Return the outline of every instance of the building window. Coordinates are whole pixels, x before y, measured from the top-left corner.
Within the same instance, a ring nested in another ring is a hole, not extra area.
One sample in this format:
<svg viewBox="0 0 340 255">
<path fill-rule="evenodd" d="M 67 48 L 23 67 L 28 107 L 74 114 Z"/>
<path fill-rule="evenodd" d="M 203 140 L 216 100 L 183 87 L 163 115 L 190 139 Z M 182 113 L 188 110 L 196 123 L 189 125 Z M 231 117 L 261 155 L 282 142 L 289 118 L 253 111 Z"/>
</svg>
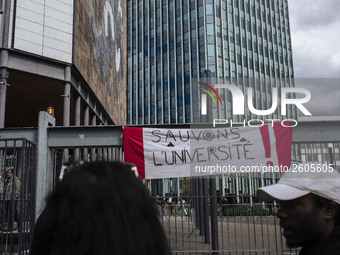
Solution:
<svg viewBox="0 0 340 255">
<path fill-rule="evenodd" d="M 214 25 L 212 24 L 207 24 L 207 35 L 209 36 L 213 36 L 214 34 Z"/>
<path fill-rule="evenodd" d="M 208 44 L 207 51 L 208 49 L 208 57 L 214 57 L 215 55 L 215 48 L 213 44 Z"/>
<path fill-rule="evenodd" d="M 198 16 L 199 18 L 203 18 L 204 14 L 203 10 L 203 6 L 200 6 L 198 9 Z"/>
<path fill-rule="evenodd" d="M 184 58 L 185 64 L 189 64 L 189 52 L 185 52 Z"/>
<path fill-rule="evenodd" d="M 191 13 L 191 22 L 195 21 L 196 19 L 196 10 L 192 10 Z"/>
<path fill-rule="evenodd" d="M 206 15 L 208 16 L 212 16 L 213 14 L 213 4 L 206 4 Z"/>
</svg>

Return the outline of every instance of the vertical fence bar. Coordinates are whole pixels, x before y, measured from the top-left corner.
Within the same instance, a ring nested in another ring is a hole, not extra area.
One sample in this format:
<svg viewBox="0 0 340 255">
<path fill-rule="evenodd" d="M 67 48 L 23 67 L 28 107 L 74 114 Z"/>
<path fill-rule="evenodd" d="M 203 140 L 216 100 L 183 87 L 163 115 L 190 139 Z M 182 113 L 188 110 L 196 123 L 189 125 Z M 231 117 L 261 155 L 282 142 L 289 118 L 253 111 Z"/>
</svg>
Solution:
<svg viewBox="0 0 340 255">
<path fill-rule="evenodd" d="M 200 220 L 200 210 L 199 193 L 199 180 L 196 176 L 194 179 L 195 184 L 194 188 L 195 186 L 194 200 L 195 198 L 195 207 L 196 223 L 197 228 L 200 232 L 201 225 Z"/>
<path fill-rule="evenodd" d="M 329 160 L 330 166 L 331 164 L 333 168 L 334 167 L 334 163 L 333 152 L 332 147 L 330 147 L 328 148 L 329 156 Z"/>
<path fill-rule="evenodd" d="M 198 194 L 199 200 L 199 215 L 198 213 L 200 227 L 199 228 L 201 237 L 203 234 L 204 236 L 204 218 L 203 201 L 203 191 L 202 178 L 198 178 L 198 188 L 199 196 Z"/>
<path fill-rule="evenodd" d="M 217 213 L 217 206 L 216 187 L 216 176 L 215 178 L 214 176 L 209 178 L 210 196 L 211 217 L 211 234 L 213 255 L 219 255 L 218 249 L 219 251 L 218 238 L 218 227 L 217 220 L 218 222 Z"/>
<path fill-rule="evenodd" d="M 27 254 L 29 248 L 31 243 L 35 217 L 35 209 L 34 205 L 35 193 L 35 162 L 36 154 L 35 145 L 25 139 L 0 139 L 0 174 L 2 178 L 0 180 L 2 197 L 0 199 L 1 220 L 0 231 L 0 254 Z M 13 179 L 11 183 L 9 179 L 4 183 L 6 174 L 10 169 L 13 174 Z M 12 193 L 6 193 L 10 184 Z"/>
<path fill-rule="evenodd" d="M 208 195 L 208 190 L 207 177 L 203 177 L 202 180 L 203 199 L 203 211 L 204 229 L 204 235 L 205 243 L 210 243 L 210 239 L 209 222 L 209 214 Z"/>
</svg>

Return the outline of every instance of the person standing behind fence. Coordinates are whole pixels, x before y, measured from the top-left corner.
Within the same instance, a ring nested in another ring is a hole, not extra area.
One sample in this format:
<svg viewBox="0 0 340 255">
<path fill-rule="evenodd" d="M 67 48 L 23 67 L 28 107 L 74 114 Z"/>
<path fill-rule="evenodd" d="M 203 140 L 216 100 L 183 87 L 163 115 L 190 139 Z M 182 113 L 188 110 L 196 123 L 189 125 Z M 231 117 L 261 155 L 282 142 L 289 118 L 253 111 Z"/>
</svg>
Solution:
<svg viewBox="0 0 340 255">
<path fill-rule="evenodd" d="M 178 210 L 177 215 L 180 216 L 178 215 L 183 215 L 183 211 L 186 216 L 187 214 L 187 212 L 185 206 L 186 206 L 185 203 L 186 203 L 184 199 L 180 198 L 178 198 L 178 204 L 177 202 Z"/>
<path fill-rule="evenodd" d="M 182 212 L 183 214 L 182 203 L 181 198 L 178 198 L 177 201 L 177 216 L 179 216 Z"/>
<path fill-rule="evenodd" d="M 4 196 L 5 202 L 5 215 L 7 223 L 7 229 L 3 227 L 3 230 L 7 230 L 10 231 L 15 229 L 14 222 L 18 222 L 19 207 L 18 200 L 20 199 L 21 183 L 20 179 L 16 176 L 14 176 L 13 171 L 14 170 L 8 170 L 7 173 L 7 179 L 5 183 L 5 192 Z"/>
<path fill-rule="evenodd" d="M 168 217 L 166 210 L 165 206 L 166 208 L 166 200 L 164 196 L 160 201 L 161 201 L 161 209 L 164 216 Z"/>
<path fill-rule="evenodd" d="M 169 210 L 169 216 L 172 216 L 174 207 L 175 205 L 174 206 L 174 202 L 172 198 L 173 197 L 169 197 L 167 202 Z"/>
<path fill-rule="evenodd" d="M 276 216 L 280 219 L 280 225 L 283 229 L 283 233 L 289 247 L 302 247 L 300 255 L 340 255 L 340 173 L 334 169 L 328 169 L 328 172 L 289 172 L 283 175 L 277 184 L 272 185 L 258 189 L 257 193 L 260 199 L 270 203 L 274 200 L 279 200 L 279 209 Z"/>
<path fill-rule="evenodd" d="M 187 210 L 187 205 L 186 200 L 182 199 L 182 205 L 183 211 L 186 217 L 188 215 Z"/>
<path fill-rule="evenodd" d="M 127 164 L 116 162 L 98 162 L 94 163 L 87 163 L 72 167 L 48 197 L 46 207 L 38 219 L 34 231 L 33 239 L 29 255 L 119 255 L 123 254 L 136 255 L 168 255 L 168 247 L 162 227 L 158 219 L 153 200 L 143 183 L 136 177 Z"/>
<path fill-rule="evenodd" d="M 158 194 L 155 199 L 155 204 L 157 212 L 159 216 L 162 216 L 161 205 L 161 200 Z"/>
</svg>

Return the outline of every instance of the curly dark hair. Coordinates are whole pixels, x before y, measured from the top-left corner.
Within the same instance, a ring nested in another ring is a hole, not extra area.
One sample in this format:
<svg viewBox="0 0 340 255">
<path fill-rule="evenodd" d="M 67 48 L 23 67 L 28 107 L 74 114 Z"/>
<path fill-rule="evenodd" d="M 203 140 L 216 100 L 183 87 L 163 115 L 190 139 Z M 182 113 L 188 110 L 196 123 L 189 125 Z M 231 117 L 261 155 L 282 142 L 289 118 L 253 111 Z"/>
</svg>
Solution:
<svg viewBox="0 0 340 255">
<path fill-rule="evenodd" d="M 164 233 L 149 193 L 141 181 L 136 177 L 127 164 L 116 162 L 109 163 L 105 162 L 98 162 L 94 163 L 86 163 L 72 168 L 47 198 L 47 205 L 36 224 L 30 255 L 75 255 L 79 254 L 86 255 L 120 255 L 124 254 L 135 255 L 157 255 L 168 254 L 168 247 Z"/>
</svg>

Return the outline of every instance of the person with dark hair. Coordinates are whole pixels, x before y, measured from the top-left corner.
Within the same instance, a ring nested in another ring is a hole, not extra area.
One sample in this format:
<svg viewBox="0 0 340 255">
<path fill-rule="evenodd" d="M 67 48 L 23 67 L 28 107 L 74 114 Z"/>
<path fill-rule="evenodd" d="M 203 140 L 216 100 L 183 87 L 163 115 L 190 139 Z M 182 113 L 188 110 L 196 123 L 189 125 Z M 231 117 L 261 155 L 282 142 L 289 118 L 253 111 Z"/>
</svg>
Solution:
<svg viewBox="0 0 340 255">
<path fill-rule="evenodd" d="M 30 255 L 102 255 L 106 254 L 115 255 L 127 254 L 136 255 L 159 255 L 168 254 L 168 247 L 164 233 L 156 212 L 153 201 L 144 185 L 135 175 L 128 164 L 116 162 L 110 163 L 102 162 L 86 163 L 73 167 L 67 171 L 64 177 L 47 198 L 47 204 L 44 210 L 36 222 L 32 244 L 30 251 Z"/>
<path fill-rule="evenodd" d="M 334 169 L 330 168 L 326 171 L 314 172 L 307 171 L 297 172 L 288 172 L 283 175 L 277 184 L 272 185 L 258 189 L 257 193 L 259 197 L 266 202 L 279 201 L 279 209 L 276 216 L 280 219 L 280 225 L 283 230 L 283 234 L 289 247 L 302 247 L 299 255 L 340 255 L 340 229 L 339 220 L 340 214 L 339 210 L 340 206 L 340 173 Z M 307 167 L 304 169 L 312 169 Z"/>
<path fill-rule="evenodd" d="M 167 203 L 166 204 L 166 200 L 164 196 L 160 201 L 161 201 L 162 215 L 162 216 L 166 216 L 168 219 L 168 216 L 165 208 Z"/>
</svg>

